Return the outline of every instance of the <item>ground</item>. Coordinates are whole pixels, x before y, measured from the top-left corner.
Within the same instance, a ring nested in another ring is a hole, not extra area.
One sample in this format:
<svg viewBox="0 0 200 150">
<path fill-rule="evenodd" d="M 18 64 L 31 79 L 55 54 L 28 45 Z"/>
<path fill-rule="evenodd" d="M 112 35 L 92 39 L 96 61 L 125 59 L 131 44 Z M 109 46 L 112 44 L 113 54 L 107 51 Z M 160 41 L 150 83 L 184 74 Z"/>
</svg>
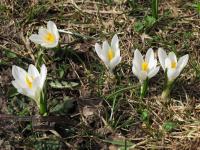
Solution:
<svg viewBox="0 0 200 150">
<path fill-rule="evenodd" d="M 83 1 L 73 0 L 26 0 L 0 0 L 0 89 L 0 121 L 0 143 L 1 149 L 86 149 L 90 150 L 105 149 L 113 150 L 118 149 L 199 149 L 200 145 L 200 47 L 200 3 L 196 0 L 177 0 L 159 1 L 159 16 L 157 21 L 151 17 L 151 0 L 107 0 L 103 1 L 87 0 Z M 160 96 L 163 88 L 164 79 L 162 69 L 155 77 L 151 79 L 147 96 L 141 100 L 138 93 L 140 84 L 131 69 L 134 49 L 139 49 L 144 55 L 149 48 L 153 48 L 156 53 L 160 46 L 168 52 L 173 50 L 179 57 L 189 53 L 189 62 L 175 83 L 170 99 L 167 103 L 163 102 Z M 46 119 L 38 117 L 38 112 L 35 102 L 24 96 L 17 93 L 11 83 L 13 79 L 11 71 L 12 65 L 17 65 L 27 70 L 29 64 L 38 64 L 42 62 L 48 67 L 47 88 L 47 96 L 49 115 Z M 102 43 L 106 38 L 109 42 L 116 32 L 120 40 L 120 45 L 122 61 L 114 70 L 115 78 L 109 76 L 109 72 L 94 51 L 95 42 Z M 59 29 L 63 29 L 74 34 L 60 33 L 60 48 L 46 49 L 32 43 L 28 38 L 32 33 L 37 33 L 40 26 L 45 26 L 48 20 L 54 21 Z"/>
</svg>

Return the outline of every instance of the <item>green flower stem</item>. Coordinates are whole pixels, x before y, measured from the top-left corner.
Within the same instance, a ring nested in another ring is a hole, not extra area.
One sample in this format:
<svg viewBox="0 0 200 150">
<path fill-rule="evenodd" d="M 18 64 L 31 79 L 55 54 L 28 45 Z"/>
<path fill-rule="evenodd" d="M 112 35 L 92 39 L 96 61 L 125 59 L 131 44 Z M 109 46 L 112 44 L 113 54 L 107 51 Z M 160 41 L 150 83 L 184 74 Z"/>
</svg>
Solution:
<svg viewBox="0 0 200 150">
<path fill-rule="evenodd" d="M 161 96 L 163 98 L 161 99 L 166 99 L 170 98 L 170 94 L 173 87 L 173 85 L 174 81 L 168 81 L 166 84 Z"/>
<path fill-rule="evenodd" d="M 40 100 L 39 111 L 40 115 L 45 116 L 47 115 L 47 105 L 45 96 L 43 90 L 40 95 Z"/>
<path fill-rule="evenodd" d="M 144 80 L 141 84 L 140 93 L 140 98 L 144 98 L 146 96 L 148 87 L 148 79 Z"/>
</svg>

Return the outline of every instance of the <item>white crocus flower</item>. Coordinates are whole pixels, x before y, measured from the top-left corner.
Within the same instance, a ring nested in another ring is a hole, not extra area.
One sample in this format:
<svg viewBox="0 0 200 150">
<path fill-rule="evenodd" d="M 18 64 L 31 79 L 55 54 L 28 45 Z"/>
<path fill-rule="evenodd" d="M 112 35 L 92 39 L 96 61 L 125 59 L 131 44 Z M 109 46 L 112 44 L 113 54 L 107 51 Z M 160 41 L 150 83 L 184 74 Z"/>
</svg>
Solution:
<svg viewBox="0 0 200 150">
<path fill-rule="evenodd" d="M 164 71 L 167 71 L 167 75 L 168 81 L 174 81 L 180 74 L 183 69 L 187 64 L 189 59 L 189 55 L 187 54 L 183 56 L 177 61 L 177 58 L 174 52 L 170 52 L 167 56 L 167 53 L 161 48 L 159 48 L 158 51 L 158 55 L 160 63 Z"/>
<path fill-rule="evenodd" d="M 103 46 L 101 47 L 97 42 L 95 45 L 95 50 L 97 54 L 100 58 L 105 64 L 108 69 L 109 69 L 111 73 L 115 67 L 121 62 L 120 50 L 119 47 L 119 40 L 117 35 L 115 34 L 112 39 L 111 44 L 110 46 L 107 41 L 105 41 L 103 42 Z"/>
<path fill-rule="evenodd" d="M 39 108 L 40 104 L 40 95 L 43 89 L 44 84 L 46 79 L 47 73 L 47 69 L 45 65 L 43 64 L 41 68 L 40 73 L 39 72 L 35 66 L 31 64 L 30 66 L 29 64 L 28 72 L 27 72 L 23 69 L 19 67 L 14 65 L 12 68 L 12 74 L 15 80 L 13 81 L 12 82 L 13 86 L 18 90 L 18 92 L 31 98 L 35 100 Z"/>
<path fill-rule="evenodd" d="M 32 34 L 29 38 L 31 41 L 37 44 L 39 44 L 43 47 L 50 48 L 56 47 L 58 45 L 59 39 L 59 33 L 55 23 L 51 21 L 48 21 L 47 24 L 47 28 L 41 27 L 40 26 L 38 34 Z"/>
<path fill-rule="evenodd" d="M 154 55 L 153 49 L 151 47 L 147 52 L 145 57 L 143 60 L 143 57 L 139 50 L 137 48 L 134 53 L 134 54 L 132 70 L 134 75 L 138 77 L 137 78 L 141 81 L 139 82 L 142 82 L 155 76 L 158 72 L 160 67 L 158 66 L 157 65 L 157 60 Z"/>
</svg>

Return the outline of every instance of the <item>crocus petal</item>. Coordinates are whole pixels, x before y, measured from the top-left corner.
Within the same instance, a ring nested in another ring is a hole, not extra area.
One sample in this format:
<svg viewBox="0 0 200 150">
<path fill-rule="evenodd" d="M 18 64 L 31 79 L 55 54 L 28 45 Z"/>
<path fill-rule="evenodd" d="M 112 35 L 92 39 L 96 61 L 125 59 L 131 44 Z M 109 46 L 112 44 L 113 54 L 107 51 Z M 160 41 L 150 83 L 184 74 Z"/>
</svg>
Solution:
<svg viewBox="0 0 200 150">
<path fill-rule="evenodd" d="M 155 76 L 158 72 L 160 68 L 161 67 L 157 67 L 153 69 L 148 73 L 148 77 L 149 79 Z"/>
<path fill-rule="evenodd" d="M 12 68 L 12 74 L 15 80 L 25 81 L 24 80 L 27 74 L 27 72 L 23 69 L 17 66 L 13 65 Z"/>
<path fill-rule="evenodd" d="M 15 81 L 17 80 L 11 82 L 13 86 L 17 89 L 21 88 L 21 86 Z"/>
<path fill-rule="evenodd" d="M 30 64 L 28 70 L 28 74 L 33 78 L 35 78 L 39 76 L 40 75 L 37 69 L 34 65 Z"/>
<path fill-rule="evenodd" d="M 167 76 L 169 81 L 173 81 L 174 80 L 178 77 L 180 73 L 178 69 L 168 69 L 167 72 Z"/>
<path fill-rule="evenodd" d="M 38 77 L 33 80 L 32 85 L 32 89 L 30 90 L 37 91 L 35 90 L 40 90 L 41 92 L 42 88 L 39 86 L 41 83 L 41 79 L 39 75 Z"/>
<path fill-rule="evenodd" d="M 49 32 L 46 28 L 42 27 L 41 28 L 40 26 L 39 31 L 38 33 L 42 40 L 43 40 L 44 37 L 44 36 L 48 34 Z M 43 41 L 43 42 L 44 42 L 45 41 Z"/>
<path fill-rule="evenodd" d="M 43 64 L 41 68 L 40 75 L 41 79 L 40 82 L 40 88 L 43 88 L 44 83 L 46 79 L 47 73 L 47 69 L 45 65 Z"/>
<path fill-rule="evenodd" d="M 149 48 L 146 54 L 145 59 L 145 60 L 148 64 L 154 60 L 154 53 L 152 48 Z"/>
<path fill-rule="evenodd" d="M 179 70 L 180 73 L 187 64 L 189 59 L 189 55 L 188 54 L 183 56 L 179 59 L 179 60 L 177 64 L 177 66 Z"/>
<path fill-rule="evenodd" d="M 157 63 L 157 61 L 154 57 L 154 53 L 152 48 L 150 48 L 147 52 L 145 58 L 145 60 L 148 64 L 149 69 L 151 70 L 151 69 L 156 67 Z"/>
<path fill-rule="evenodd" d="M 51 21 L 48 21 L 47 24 L 47 29 L 52 33 L 55 35 L 57 41 L 59 38 L 59 33 L 57 27 L 55 23 Z"/>
<path fill-rule="evenodd" d="M 139 77 L 140 81 L 143 81 L 147 79 L 147 72 L 143 71 L 142 70 L 139 74 Z"/>
<path fill-rule="evenodd" d="M 41 46 L 48 48 L 53 48 L 57 46 L 58 45 L 58 41 L 55 41 L 55 42 L 51 44 L 47 43 L 42 43 Z"/>
<path fill-rule="evenodd" d="M 111 60 L 110 65 L 111 66 L 109 66 L 112 71 L 121 61 L 121 57 L 119 56 L 120 57 L 115 57 Z"/>
<path fill-rule="evenodd" d="M 165 60 L 165 70 L 166 68 L 171 69 L 171 61 L 169 57 L 168 56 Z"/>
<path fill-rule="evenodd" d="M 110 49 L 110 47 L 108 43 L 108 41 L 105 41 L 103 42 L 102 51 L 103 49 L 102 54 L 103 56 L 107 56 L 108 50 Z M 105 58 L 109 59 L 107 57 Z"/>
<path fill-rule="evenodd" d="M 178 63 L 177 62 L 177 58 L 174 52 L 170 52 L 168 55 L 168 57 L 171 61 L 172 62 Z"/>
<path fill-rule="evenodd" d="M 134 53 L 133 65 L 134 63 L 138 68 L 139 69 L 141 70 L 141 65 L 143 62 L 143 57 L 139 50 L 137 48 Z"/>
<path fill-rule="evenodd" d="M 133 74 L 140 80 L 139 70 L 137 68 L 133 63 L 132 70 Z"/>
<path fill-rule="evenodd" d="M 29 38 L 31 41 L 37 44 L 42 44 L 43 42 L 43 41 L 40 36 L 36 34 L 32 34 Z"/>
<path fill-rule="evenodd" d="M 95 50 L 100 59 L 103 59 L 104 62 L 104 57 L 102 53 L 103 53 L 103 51 L 101 47 L 97 42 L 95 45 Z"/>
<path fill-rule="evenodd" d="M 167 55 L 165 51 L 161 48 L 158 49 L 158 55 L 159 61 L 161 65 L 161 66 L 165 72 L 166 67 L 165 66 L 165 60 L 167 57 Z"/>
<path fill-rule="evenodd" d="M 120 55 L 119 42 L 119 40 L 117 35 L 116 33 L 113 37 L 111 42 L 111 46 L 115 53 L 115 57 L 119 57 Z"/>
<path fill-rule="evenodd" d="M 111 42 L 111 47 L 119 47 L 119 40 L 117 34 L 115 34 L 112 39 Z"/>
</svg>

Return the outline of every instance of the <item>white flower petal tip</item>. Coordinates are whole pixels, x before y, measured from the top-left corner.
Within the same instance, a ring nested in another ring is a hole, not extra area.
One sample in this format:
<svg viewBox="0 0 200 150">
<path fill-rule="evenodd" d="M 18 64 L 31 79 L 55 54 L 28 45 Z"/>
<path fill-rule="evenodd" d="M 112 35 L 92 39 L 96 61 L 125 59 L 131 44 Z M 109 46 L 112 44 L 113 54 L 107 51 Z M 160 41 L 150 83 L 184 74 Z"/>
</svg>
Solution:
<svg viewBox="0 0 200 150">
<path fill-rule="evenodd" d="M 40 27 L 39 30 L 38 34 L 32 34 L 29 38 L 31 41 L 37 44 L 41 44 L 40 45 L 46 48 L 53 48 L 57 46 L 59 41 L 59 33 L 57 27 L 55 23 L 51 21 L 48 21 L 47 24 L 47 28 Z"/>
<path fill-rule="evenodd" d="M 112 39 L 111 41 L 111 45 L 110 43 L 109 45 L 107 41 L 104 41 L 102 47 L 97 43 L 95 45 L 95 50 L 100 59 L 104 62 L 106 66 L 109 70 L 111 73 L 115 67 L 121 62 L 120 50 L 119 45 L 119 40 L 117 35 L 115 34 Z"/>
<path fill-rule="evenodd" d="M 158 73 L 159 69 L 159 67 L 157 67 L 157 60 L 154 56 L 154 54 L 153 49 L 150 48 L 147 52 L 145 58 L 143 58 L 143 57 L 139 50 L 137 48 L 134 53 L 133 64 L 132 70 L 134 75 L 142 82 L 148 78 L 149 79 L 153 77 Z"/>
<path fill-rule="evenodd" d="M 42 92 L 44 83 L 46 79 L 47 70 L 45 65 L 42 65 L 40 73 L 39 72 L 35 66 L 31 64 L 30 66 L 29 64 L 28 72 L 27 72 L 23 69 L 17 66 L 13 65 L 12 70 L 12 74 L 15 80 L 12 81 L 13 86 L 18 90 L 18 92 L 29 97 L 33 99 L 37 102 L 39 101 L 40 93 Z"/>
<path fill-rule="evenodd" d="M 174 52 L 170 52 L 167 56 L 167 53 L 161 48 L 159 48 L 158 51 L 158 55 L 160 63 L 164 71 L 168 70 L 167 71 L 167 73 L 168 81 L 172 81 L 176 79 L 180 74 L 183 69 L 187 64 L 189 59 L 189 55 L 187 54 L 183 56 L 178 60 L 177 61 L 177 57 Z"/>
</svg>

